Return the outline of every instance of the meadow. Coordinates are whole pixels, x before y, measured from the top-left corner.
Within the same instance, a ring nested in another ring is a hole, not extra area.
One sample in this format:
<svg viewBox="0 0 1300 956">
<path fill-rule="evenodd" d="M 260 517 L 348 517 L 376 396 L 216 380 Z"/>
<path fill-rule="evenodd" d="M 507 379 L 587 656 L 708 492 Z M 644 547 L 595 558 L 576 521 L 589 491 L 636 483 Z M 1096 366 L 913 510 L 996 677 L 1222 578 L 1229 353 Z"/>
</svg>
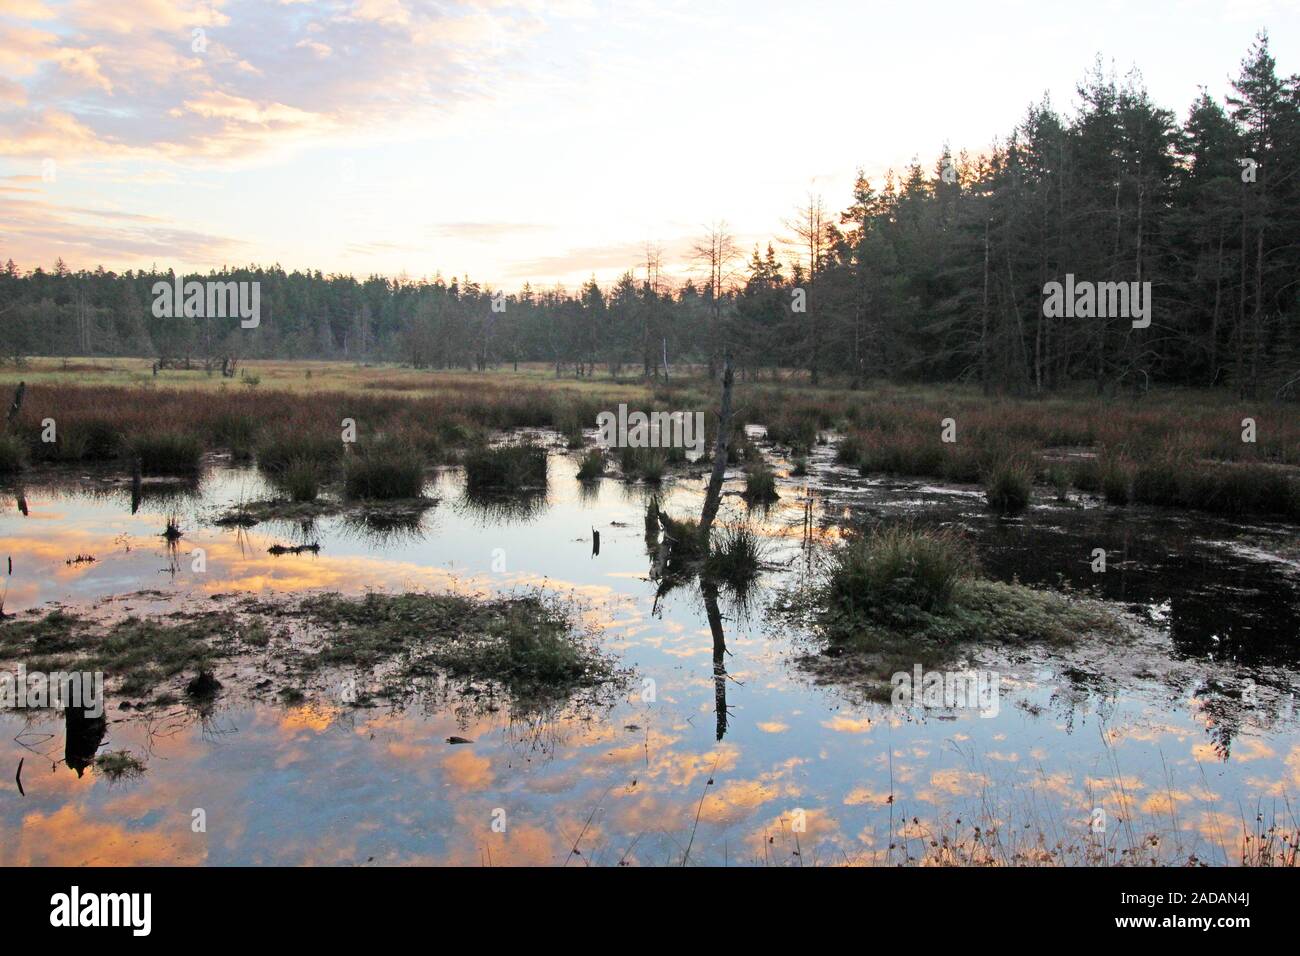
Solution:
<svg viewBox="0 0 1300 956">
<path fill-rule="evenodd" d="M 397 460 L 389 470 L 410 472 L 414 457 L 430 463 L 460 462 L 505 429 L 554 428 L 580 449 L 598 414 L 622 404 L 647 411 L 705 411 L 711 437 L 716 431 L 717 388 L 694 368 L 668 382 L 593 377 L 556 377 L 550 366 L 532 365 L 480 373 L 332 362 L 246 362 L 234 379 L 202 371 L 152 370 L 144 360 L 33 359 L 26 368 L 0 370 L 0 390 L 27 382 L 21 410 L 0 446 L 0 472 L 46 463 L 116 463 L 128 469 L 138 459 L 146 475 L 194 472 L 204 452 L 228 453 L 236 460 L 256 459 L 273 474 L 289 470 L 304 499 L 342 463 L 346 423 L 353 422 L 357 448 Z M 1143 504 L 1229 514 L 1255 514 L 1300 519 L 1300 418 L 1293 403 L 1237 400 L 1224 393 L 1182 389 L 1101 397 L 1082 391 L 1034 399 L 982 395 L 972 387 L 883 385 L 862 389 L 814 387 L 793 375 L 781 381 L 741 381 L 736 388 L 736 460 L 746 457 L 744 425 L 762 425 L 772 441 L 789 448 L 796 471 L 813 446 L 837 434 L 837 460 L 866 474 L 909 476 L 985 486 L 992 507 L 1012 513 L 1027 506 L 1034 487 L 1099 494 L 1111 505 Z M 685 459 L 640 449 L 623 449 L 615 459 L 628 477 L 659 477 Z M 46 420 L 56 422 L 57 441 L 43 440 Z M 383 485 L 356 476 L 356 488 Z"/>
</svg>

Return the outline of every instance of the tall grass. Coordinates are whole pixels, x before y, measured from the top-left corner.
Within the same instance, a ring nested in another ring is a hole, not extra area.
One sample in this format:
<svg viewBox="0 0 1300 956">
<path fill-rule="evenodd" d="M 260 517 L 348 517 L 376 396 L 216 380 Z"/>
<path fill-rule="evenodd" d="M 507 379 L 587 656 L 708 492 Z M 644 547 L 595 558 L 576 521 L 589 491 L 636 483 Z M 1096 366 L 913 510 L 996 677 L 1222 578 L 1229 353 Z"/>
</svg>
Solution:
<svg viewBox="0 0 1300 956">
<path fill-rule="evenodd" d="M 324 471 L 319 463 L 308 458 L 292 459 L 274 478 L 274 483 L 288 494 L 294 502 L 308 502 L 316 500 L 325 477 Z"/>
<path fill-rule="evenodd" d="M 746 485 L 743 497 L 750 506 L 769 504 L 779 499 L 775 474 L 764 461 L 760 460 L 751 464 L 746 471 Z"/>
<path fill-rule="evenodd" d="M 1071 479 L 1075 487 L 1084 492 L 1095 493 L 1101 491 L 1102 475 L 1100 463 L 1096 458 L 1086 458 L 1077 462 L 1073 468 Z"/>
<path fill-rule="evenodd" d="M 1294 514 L 1292 482 L 1275 466 L 1300 466 L 1300 419 L 1291 405 L 1244 406 L 1221 393 L 1175 390 L 1150 394 L 1141 404 L 1110 398 L 1051 395 L 1031 402 L 984 396 L 966 387 L 892 386 L 854 392 L 784 383 L 741 383 L 745 421 L 766 425 L 770 437 L 799 449 L 824 427 L 842 434 L 836 457 L 863 470 L 972 482 L 988 471 L 1000 446 L 1029 448 L 1037 455 L 1058 448 L 1086 449 L 1105 458 L 1108 449 L 1121 450 L 1129 468 L 1170 455 L 1190 465 L 1176 493 L 1181 505 L 1228 514 Z M 432 456 L 478 445 L 489 431 L 525 426 L 558 428 L 575 438 L 574 424 L 595 421 L 597 413 L 623 400 L 631 407 L 710 408 L 716 401 L 716 384 L 688 378 L 655 385 L 594 379 L 543 384 L 512 374 L 466 375 L 375 369 L 358 376 L 325 374 L 303 387 L 301 370 L 290 368 L 293 382 L 273 370 L 263 374 L 265 389 L 214 389 L 196 377 L 175 388 L 144 379 L 134 386 L 66 384 L 32 380 L 13 432 L 24 440 L 29 462 L 109 460 L 140 438 L 167 433 L 187 434 L 204 447 L 229 450 L 238 458 L 255 448 L 270 474 L 303 453 L 280 436 L 321 435 L 335 458 L 341 457 L 340 420 L 352 417 L 371 433 L 400 434 Z M 1137 499 L 1170 500 L 1172 486 L 1155 473 L 1135 474 Z M 1079 464 L 1073 482 L 1082 491 L 1103 492 L 1101 463 Z M 738 419 L 729 459 L 748 462 L 755 453 Z M 653 456 L 644 462 L 629 460 L 626 475 L 653 479 L 665 466 Z M 960 423 L 957 444 L 939 442 L 939 422 L 948 416 Z M 1241 442 L 1240 420 L 1247 414 L 1258 422 L 1258 442 Z M 40 442 L 42 419 L 58 420 L 59 442 Z M 1272 468 L 1272 472 L 1217 472 L 1218 464 Z M 1123 500 L 1118 474 L 1110 474 L 1111 500 Z M 710 435 L 717 427 L 716 413 L 705 413 Z"/>
<path fill-rule="evenodd" d="M 12 474 L 21 471 L 25 463 L 25 447 L 23 442 L 15 436 L 0 433 L 0 474 Z"/>
<path fill-rule="evenodd" d="M 1071 475 L 1069 470 L 1062 464 L 1058 462 L 1048 466 L 1046 478 L 1055 491 L 1055 496 L 1058 501 L 1067 501 L 1069 497 L 1069 491 Z"/>
<path fill-rule="evenodd" d="M 605 468 L 605 458 L 602 449 L 592 449 L 585 454 L 581 460 L 577 474 L 577 478 L 582 481 L 592 481 L 602 476 Z"/>
<path fill-rule="evenodd" d="M 1137 462 L 1132 469 L 1132 499 L 1137 503 L 1166 506 L 1175 506 L 1184 503 L 1182 491 L 1187 473 L 1193 466 L 1192 462 L 1169 455 L 1161 455 L 1150 460 Z"/>
<path fill-rule="evenodd" d="M 468 487 L 478 490 L 507 490 L 545 485 L 547 478 L 547 458 L 545 448 L 527 442 L 490 447 L 483 446 L 473 449 L 465 455 L 464 462 Z"/>
<path fill-rule="evenodd" d="M 229 450 L 233 459 L 237 461 L 246 461 L 252 459 L 257 449 L 257 441 L 260 428 L 258 419 L 249 415 L 223 411 L 213 418 L 210 428 L 208 442 L 212 446 Z"/>
<path fill-rule="evenodd" d="M 910 609 L 932 612 L 947 609 L 959 580 L 968 573 L 973 561 L 969 548 L 962 539 L 949 532 L 920 530 L 907 525 L 894 525 L 855 538 L 840 547 L 834 555 L 826 589 L 828 609 L 850 620 L 861 618 L 879 619 Z"/>
<path fill-rule="evenodd" d="M 346 460 L 344 470 L 344 485 L 346 496 L 355 499 L 384 500 L 417 498 L 421 495 L 424 484 L 424 459 L 419 451 L 407 442 L 399 439 L 385 438 L 368 445 L 359 447 Z"/>
<path fill-rule="evenodd" d="M 1189 462 L 1171 456 L 1136 464 L 1133 468 L 1133 500 L 1141 503 L 1185 508 L 1229 515 L 1260 514 L 1300 517 L 1300 485 L 1277 468 L 1250 464 L 1222 464 L 1195 468 Z"/>
<path fill-rule="evenodd" d="M 702 573 L 705 577 L 725 582 L 735 588 L 741 589 L 752 583 L 761 572 L 765 549 L 761 537 L 746 524 L 732 523 L 715 530 L 711 540 L 708 555 L 703 564 Z"/>
<path fill-rule="evenodd" d="M 1023 511 L 1031 499 L 1034 474 L 1031 467 L 1024 460 L 1009 460 L 998 464 L 988 475 L 986 481 L 986 496 L 991 509 L 1006 515 Z"/>
<path fill-rule="evenodd" d="M 1106 501 L 1114 505 L 1126 505 L 1130 501 L 1132 482 L 1131 472 L 1127 462 L 1117 457 L 1108 457 L 1100 463 L 1100 489 Z"/>
<path fill-rule="evenodd" d="M 281 474 L 292 464 L 312 463 L 322 476 L 331 473 L 338 465 L 343 455 L 344 447 L 340 432 L 312 431 L 279 427 L 261 435 L 256 444 L 256 454 L 258 466 L 273 478 Z"/>
<path fill-rule="evenodd" d="M 128 443 L 128 454 L 140 462 L 142 473 L 148 475 L 163 475 L 194 474 L 200 469 L 203 447 L 198 438 L 193 435 L 180 432 L 163 432 L 158 434 L 134 436 Z"/>
<path fill-rule="evenodd" d="M 647 448 L 623 446 L 619 448 L 617 454 L 619 465 L 624 477 L 629 480 L 640 479 L 648 483 L 655 484 L 661 482 L 668 468 L 669 460 L 665 450 L 657 448 Z"/>
<path fill-rule="evenodd" d="M 816 412 L 804 412 L 802 413 L 785 413 L 767 423 L 767 436 L 770 441 L 788 446 L 795 451 L 807 452 L 816 444 L 818 435 Z"/>
</svg>

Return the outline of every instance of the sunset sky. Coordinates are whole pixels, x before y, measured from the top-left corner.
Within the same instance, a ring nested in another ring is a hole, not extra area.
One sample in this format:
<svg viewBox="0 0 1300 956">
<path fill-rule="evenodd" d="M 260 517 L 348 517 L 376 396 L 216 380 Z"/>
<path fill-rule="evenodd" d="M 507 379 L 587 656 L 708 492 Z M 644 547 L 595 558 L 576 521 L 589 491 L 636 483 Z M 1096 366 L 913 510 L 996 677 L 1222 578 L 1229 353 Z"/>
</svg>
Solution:
<svg viewBox="0 0 1300 956">
<path fill-rule="evenodd" d="M 1300 3 L 1269 0 L 1156 2 L 814 3 L 541 0 L 457 2 L 406 0 L 128 0 L 0 0 L 0 259 L 13 258 L 24 270 L 62 258 L 73 267 L 200 269 L 253 262 L 358 274 L 469 276 L 493 287 L 606 281 L 639 262 L 647 240 L 661 244 L 670 273 L 687 274 L 686 251 L 707 222 L 725 219 L 743 247 L 783 234 L 782 221 L 811 189 L 842 209 L 857 167 L 876 178 L 918 156 L 928 168 L 945 142 L 977 152 L 1008 131 L 1045 91 L 1064 112 L 1074 109 L 1074 86 L 1099 55 L 1121 75 L 1138 66 L 1155 101 L 1182 118 L 1201 84 L 1221 99 L 1258 29 L 1267 28 L 1281 75 L 1300 70 Z"/>
</svg>

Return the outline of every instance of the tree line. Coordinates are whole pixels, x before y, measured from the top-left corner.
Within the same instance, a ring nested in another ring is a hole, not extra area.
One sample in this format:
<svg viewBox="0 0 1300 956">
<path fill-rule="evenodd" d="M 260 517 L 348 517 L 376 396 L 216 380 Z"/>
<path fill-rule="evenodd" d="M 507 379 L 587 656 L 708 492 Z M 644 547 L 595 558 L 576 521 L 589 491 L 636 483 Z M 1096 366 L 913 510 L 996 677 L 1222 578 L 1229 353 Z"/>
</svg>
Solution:
<svg viewBox="0 0 1300 956">
<path fill-rule="evenodd" d="M 240 358 L 336 358 L 479 369 L 526 361 L 553 363 L 557 374 L 669 376 L 687 362 L 718 372 L 725 354 L 744 377 L 803 376 L 860 386 L 880 379 L 977 382 L 987 390 L 1039 393 L 1082 382 L 1102 391 L 1161 383 L 1229 387 L 1244 395 L 1300 391 L 1300 76 L 1279 77 L 1265 34 L 1259 34 L 1222 104 L 1203 89 L 1182 120 L 1152 102 L 1136 71 L 1119 81 L 1096 64 L 1078 85 L 1074 116 L 1064 118 L 1046 98 L 1032 105 L 1019 125 L 979 154 L 943 152 L 928 170 L 916 161 L 874 183 L 860 173 L 847 206 L 835 213 L 811 193 L 770 243 L 744 254 L 721 222 L 694 244 L 692 276 L 676 282 L 660 272 L 661 251 L 648 244 L 643 260 L 606 288 L 591 279 L 577 290 L 524 288 L 509 295 L 466 279 L 364 278 L 250 265 L 187 278 L 260 282 L 263 320 L 257 329 L 240 329 L 238 319 L 157 319 L 150 308 L 154 283 L 173 281 L 173 272 L 42 269 L 20 270 L 11 258 L 0 271 L 0 350 L 15 362 L 25 355 L 143 355 L 210 368 Z M 1138 330 L 1123 316 L 1062 317 L 1044 314 L 1044 287 L 1069 275 L 1085 281 L 1151 283 L 1152 324 Z"/>
</svg>

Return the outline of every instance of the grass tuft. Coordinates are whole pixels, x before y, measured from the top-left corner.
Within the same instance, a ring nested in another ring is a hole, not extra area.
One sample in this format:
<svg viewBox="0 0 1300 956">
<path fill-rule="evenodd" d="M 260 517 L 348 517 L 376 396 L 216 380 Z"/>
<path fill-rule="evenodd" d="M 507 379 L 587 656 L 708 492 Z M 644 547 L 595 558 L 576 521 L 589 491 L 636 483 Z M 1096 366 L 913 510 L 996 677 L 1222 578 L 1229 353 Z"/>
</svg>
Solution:
<svg viewBox="0 0 1300 956">
<path fill-rule="evenodd" d="M 862 619 L 886 620 L 909 617 L 913 611 L 937 612 L 947 609 L 959 580 L 970 572 L 973 558 L 965 542 L 951 532 L 918 530 L 908 525 L 894 525 L 854 539 L 842 546 L 834 556 L 826 593 L 827 609 L 847 621 Z"/>
<path fill-rule="evenodd" d="M 414 446 L 404 440 L 387 438 L 358 449 L 346 459 L 344 473 L 344 490 L 348 498 L 370 500 L 389 500 L 418 498 L 422 494 L 425 478 L 423 456 Z"/>
<path fill-rule="evenodd" d="M 1024 510 L 1031 500 L 1033 481 L 1033 473 L 1029 466 L 1022 461 L 1011 460 L 1002 462 L 993 468 L 986 479 L 986 496 L 991 509 L 1003 514 L 1013 514 Z"/>
<path fill-rule="evenodd" d="M 25 463 L 25 449 L 22 441 L 15 436 L 0 434 L 0 474 L 13 474 L 22 470 Z"/>
<path fill-rule="evenodd" d="M 746 472 L 746 487 L 744 493 L 744 497 L 747 503 L 752 506 L 769 504 L 779 499 L 775 474 L 764 461 L 758 460 L 751 464 Z"/>
<path fill-rule="evenodd" d="M 605 460 L 603 451 L 599 449 L 592 449 L 583 456 L 576 477 L 581 481 L 591 481 L 601 477 L 604 473 L 605 465 Z"/>
<path fill-rule="evenodd" d="M 142 473 L 148 475 L 194 474 L 200 470 L 203 446 L 194 435 L 176 432 L 166 432 L 154 435 L 136 435 L 128 444 L 128 455 L 140 461 Z"/>
<path fill-rule="evenodd" d="M 315 501 L 319 494 L 321 484 L 325 479 L 324 468 L 320 463 L 308 458 L 292 459 L 278 475 L 274 476 L 274 483 L 290 496 L 292 501 L 301 503 Z"/>
<path fill-rule="evenodd" d="M 547 457 L 545 448 L 535 444 L 525 442 L 494 447 L 483 446 L 472 450 L 465 455 L 464 464 L 468 486 L 475 490 L 510 490 L 519 488 L 545 486 L 547 479 Z"/>
<path fill-rule="evenodd" d="M 342 457 L 344 446 L 339 436 L 335 434 L 287 429 L 278 429 L 262 436 L 256 443 L 256 454 L 258 466 L 273 479 L 284 472 L 291 463 L 308 461 L 314 463 L 323 475 L 331 473 Z"/>
<path fill-rule="evenodd" d="M 724 582 L 739 590 L 749 586 L 760 574 L 764 557 L 763 543 L 759 535 L 746 524 L 735 523 L 727 525 L 716 531 L 710 544 L 709 553 L 702 567 L 702 575 L 706 578 Z"/>
</svg>

